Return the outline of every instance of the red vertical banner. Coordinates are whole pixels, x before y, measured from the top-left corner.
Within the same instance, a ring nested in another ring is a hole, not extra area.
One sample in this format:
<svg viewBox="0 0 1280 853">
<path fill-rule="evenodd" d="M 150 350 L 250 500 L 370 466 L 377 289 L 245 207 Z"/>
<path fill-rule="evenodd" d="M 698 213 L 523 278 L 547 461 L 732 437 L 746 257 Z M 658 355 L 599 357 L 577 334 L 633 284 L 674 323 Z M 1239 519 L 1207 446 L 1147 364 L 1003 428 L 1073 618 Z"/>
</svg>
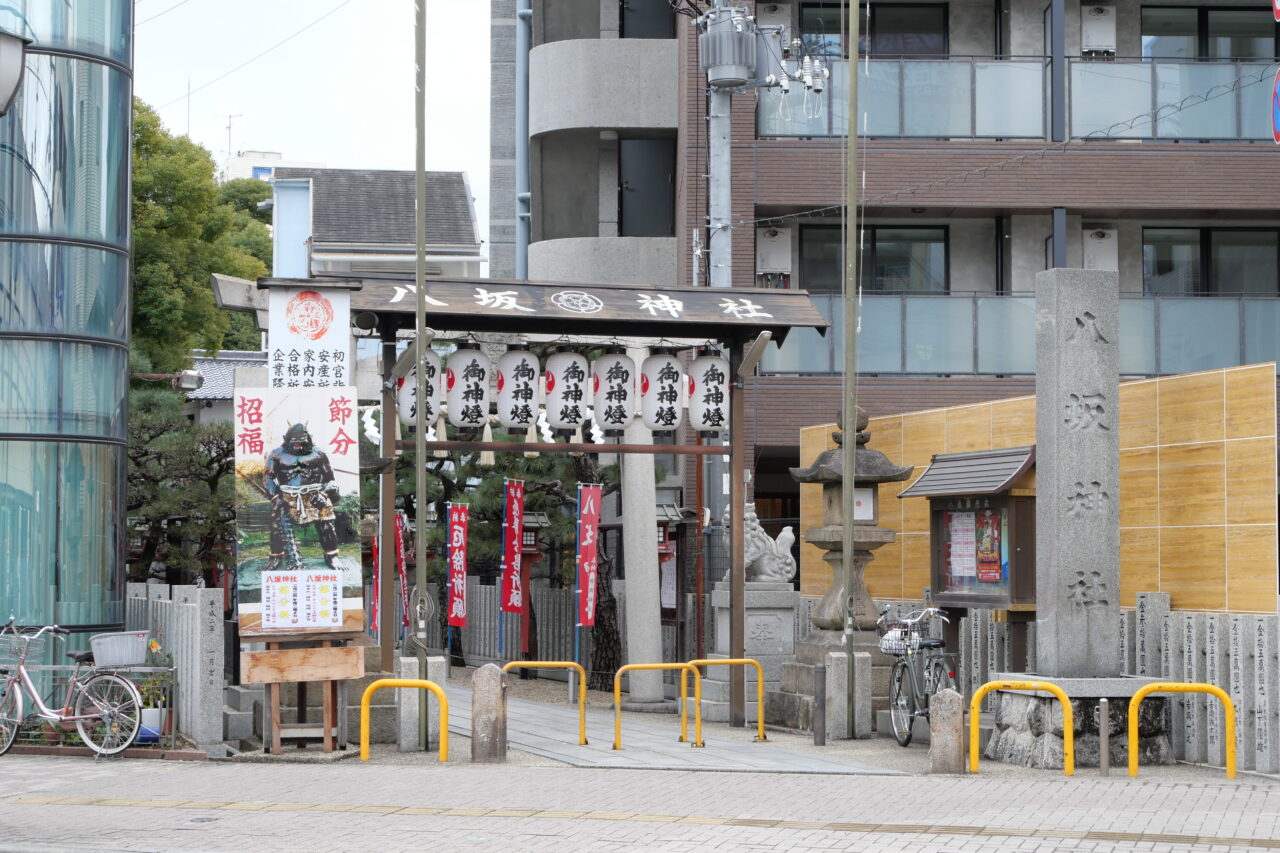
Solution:
<svg viewBox="0 0 1280 853">
<path fill-rule="evenodd" d="M 598 539 L 602 491 L 601 485 L 583 485 L 579 486 L 578 529 L 578 586 L 579 624 L 583 626 L 593 626 L 595 622 L 596 608 L 598 597 Z"/>
<path fill-rule="evenodd" d="M 524 498 L 524 482 L 519 480 L 505 480 L 502 562 L 501 612 L 525 613 L 525 601 L 524 578 L 521 569 L 522 553 Z"/>
<path fill-rule="evenodd" d="M 449 580 L 447 604 L 447 624 L 451 626 L 465 626 L 467 619 L 467 591 L 466 568 L 467 531 L 469 519 L 469 505 L 456 505 L 449 503 L 447 507 L 448 576 Z"/>
<path fill-rule="evenodd" d="M 404 512 L 397 512 L 395 526 L 396 567 L 400 586 L 402 610 L 402 620 L 405 627 L 409 627 L 409 595 L 407 583 L 405 536 L 407 525 L 406 517 Z"/>
</svg>

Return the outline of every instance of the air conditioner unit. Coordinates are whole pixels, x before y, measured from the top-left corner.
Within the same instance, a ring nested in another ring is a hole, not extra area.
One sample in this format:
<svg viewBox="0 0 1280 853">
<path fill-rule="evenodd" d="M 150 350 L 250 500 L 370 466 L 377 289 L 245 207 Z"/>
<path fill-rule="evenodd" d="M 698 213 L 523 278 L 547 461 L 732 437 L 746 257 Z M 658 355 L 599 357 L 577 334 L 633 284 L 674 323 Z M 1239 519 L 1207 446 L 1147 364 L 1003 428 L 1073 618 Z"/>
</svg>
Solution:
<svg viewBox="0 0 1280 853">
<path fill-rule="evenodd" d="M 1081 8 L 1081 53 L 1116 53 L 1116 8 L 1112 5 L 1095 5 L 1083 4 Z"/>
<path fill-rule="evenodd" d="M 1084 268 L 1090 270 L 1118 271 L 1118 232 L 1114 229 L 1098 228 L 1083 228 L 1083 254 Z"/>
<path fill-rule="evenodd" d="M 789 275 L 792 270 L 791 228 L 770 227 L 757 229 L 756 236 L 756 275 L 777 274 Z"/>
</svg>

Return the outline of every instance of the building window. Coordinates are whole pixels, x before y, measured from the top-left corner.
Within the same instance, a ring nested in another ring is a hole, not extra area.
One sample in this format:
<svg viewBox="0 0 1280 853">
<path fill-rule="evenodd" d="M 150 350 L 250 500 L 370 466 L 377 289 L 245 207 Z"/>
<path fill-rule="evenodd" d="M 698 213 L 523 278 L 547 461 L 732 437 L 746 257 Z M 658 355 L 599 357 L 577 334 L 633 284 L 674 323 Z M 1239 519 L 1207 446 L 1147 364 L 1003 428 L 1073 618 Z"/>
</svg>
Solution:
<svg viewBox="0 0 1280 853">
<path fill-rule="evenodd" d="M 674 237 L 675 186 L 675 141 L 671 139 L 619 139 L 619 235 L 626 237 Z"/>
<path fill-rule="evenodd" d="M 1141 10 L 1141 37 L 1143 57 L 1149 59 L 1273 59 L 1276 55 L 1278 26 L 1270 10 L 1264 7 L 1250 8 L 1213 8 L 1146 6 Z"/>
<path fill-rule="evenodd" d="M 1280 229 L 1145 228 L 1143 234 L 1143 257 L 1144 291 L 1149 295 L 1222 295 L 1241 294 L 1274 296 L 1280 294 Z"/>
<path fill-rule="evenodd" d="M 869 17 L 867 5 L 859 6 L 859 54 L 875 56 L 945 56 L 948 52 L 948 17 L 946 4 L 886 4 L 876 3 Z M 848 53 L 844 40 L 842 10 L 844 4 L 835 0 L 810 0 L 801 4 L 799 24 L 806 53 L 832 57 L 846 57 Z"/>
<path fill-rule="evenodd" d="M 675 38 L 675 23 L 677 16 L 673 13 L 671 4 L 666 0 L 621 0 L 620 9 L 621 38 L 659 39 Z"/>
<path fill-rule="evenodd" d="M 944 293 L 948 291 L 947 232 L 945 227 L 877 226 L 866 227 L 863 243 L 862 278 L 864 289 L 870 291 L 920 293 Z M 800 286 L 812 292 L 840 291 L 842 286 L 842 233 L 839 226 L 808 226 L 800 230 Z"/>
</svg>

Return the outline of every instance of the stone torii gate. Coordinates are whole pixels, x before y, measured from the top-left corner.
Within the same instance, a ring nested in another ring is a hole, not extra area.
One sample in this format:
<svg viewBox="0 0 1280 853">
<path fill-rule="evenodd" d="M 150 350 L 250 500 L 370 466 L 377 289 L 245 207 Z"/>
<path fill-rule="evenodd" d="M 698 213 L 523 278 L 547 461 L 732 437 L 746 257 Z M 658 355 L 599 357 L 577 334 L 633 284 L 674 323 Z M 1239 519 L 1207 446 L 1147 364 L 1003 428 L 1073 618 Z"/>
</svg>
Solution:
<svg viewBox="0 0 1280 853">
<path fill-rule="evenodd" d="M 729 577 L 731 590 L 730 647 L 732 657 L 743 657 L 745 642 L 745 548 L 744 539 L 745 477 L 743 376 L 744 348 L 766 332 L 780 344 L 792 328 L 815 328 L 824 333 L 828 325 L 805 291 L 605 284 L 553 283 L 512 280 L 430 277 L 425 286 L 426 319 L 442 340 L 478 333 L 523 335 L 552 340 L 563 335 L 587 347 L 621 339 L 719 341 L 727 348 L 733 378 L 729 427 L 731 540 Z M 377 333 L 381 341 L 384 379 L 390 379 L 398 331 L 416 328 L 417 291 L 410 273 L 372 277 L 288 279 L 262 278 L 256 288 L 338 287 L 351 290 L 351 314 L 356 327 Z M 721 455 L 726 449 L 718 445 L 684 445 L 520 443 L 517 451 Z M 215 275 L 214 285 L 221 306 L 262 311 L 265 299 L 243 283 Z M 730 683 L 731 724 L 745 725 L 745 675 L 734 667 Z M 474 441 L 436 441 L 432 448 L 476 452 L 486 450 L 512 452 L 512 444 Z M 383 612 L 391 613 L 394 576 L 392 549 L 382 549 Z M 395 417 L 395 394 L 387 388 L 383 393 L 384 424 Z M 383 429 L 382 455 L 392 456 L 396 448 L 391 430 Z M 394 472 L 383 472 L 382 494 L 394 496 Z M 390 542 L 393 520 L 388 512 L 381 520 L 382 534 Z M 383 662 L 390 660 L 392 632 L 383 632 Z"/>
</svg>

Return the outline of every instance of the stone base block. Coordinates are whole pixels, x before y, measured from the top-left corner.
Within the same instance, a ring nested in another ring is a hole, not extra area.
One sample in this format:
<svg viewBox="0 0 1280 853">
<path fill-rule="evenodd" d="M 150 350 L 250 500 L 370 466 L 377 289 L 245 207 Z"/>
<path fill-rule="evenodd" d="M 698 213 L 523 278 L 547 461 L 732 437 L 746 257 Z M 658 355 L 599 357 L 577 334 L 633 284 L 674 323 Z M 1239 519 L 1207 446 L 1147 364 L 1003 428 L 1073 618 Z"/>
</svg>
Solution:
<svg viewBox="0 0 1280 853">
<path fill-rule="evenodd" d="M 984 751 L 985 758 L 1017 765 L 1057 770 L 1063 766 L 1064 718 L 1062 707 L 1056 698 L 1043 694 L 999 691 L 992 735 Z M 1105 721 L 1100 719 L 1099 697 L 1085 696 L 1071 699 L 1075 761 L 1076 767 L 1098 767 L 1100 734 L 1104 725 L 1109 734 L 1109 753 L 1112 766 L 1123 766 L 1127 761 L 1128 696 L 1109 697 L 1109 712 Z M 1166 698 L 1154 696 L 1144 700 L 1139 711 L 1138 740 L 1140 764 L 1172 764 L 1174 759 L 1167 729 Z"/>
<path fill-rule="evenodd" d="M 713 722 L 726 722 L 730 720 L 730 703 L 726 701 L 709 701 L 704 698 L 702 705 L 702 720 Z M 753 695 L 745 704 L 744 713 L 746 721 L 751 724 L 755 724 L 757 720 L 757 711 L 758 705 Z M 766 722 L 768 718 L 766 714 Z"/>
</svg>

